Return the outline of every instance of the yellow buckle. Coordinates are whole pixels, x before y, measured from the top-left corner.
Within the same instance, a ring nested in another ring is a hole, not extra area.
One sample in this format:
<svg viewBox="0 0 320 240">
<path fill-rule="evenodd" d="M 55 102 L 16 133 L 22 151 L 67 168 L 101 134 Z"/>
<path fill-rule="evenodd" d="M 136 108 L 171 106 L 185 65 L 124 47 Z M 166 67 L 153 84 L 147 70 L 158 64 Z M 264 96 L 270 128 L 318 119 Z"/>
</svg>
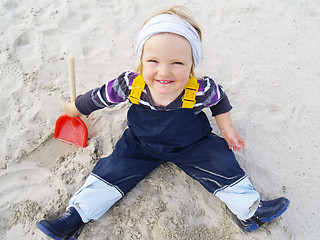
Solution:
<svg viewBox="0 0 320 240">
<path fill-rule="evenodd" d="M 198 92 L 199 86 L 199 85 L 196 78 L 192 76 L 191 75 L 188 82 L 185 87 L 185 91 L 184 96 L 182 100 L 182 108 L 193 108 L 193 107 L 196 102 L 196 93 Z M 139 105 L 142 92 L 144 90 L 145 86 L 145 82 L 141 74 L 140 74 L 133 80 L 132 87 L 129 97 L 131 103 Z"/>
<path fill-rule="evenodd" d="M 129 97 L 130 101 L 134 104 L 140 104 L 140 99 L 142 92 L 143 91 L 145 87 L 145 83 L 143 78 L 141 74 L 140 74 L 133 80 L 132 87 Z"/>
<path fill-rule="evenodd" d="M 196 78 L 192 76 L 191 76 L 188 82 L 185 87 L 185 92 L 184 96 L 182 100 L 182 108 L 193 108 L 193 107 L 196 102 L 195 97 L 196 99 L 196 93 L 198 92 L 199 86 L 199 85 Z"/>
</svg>

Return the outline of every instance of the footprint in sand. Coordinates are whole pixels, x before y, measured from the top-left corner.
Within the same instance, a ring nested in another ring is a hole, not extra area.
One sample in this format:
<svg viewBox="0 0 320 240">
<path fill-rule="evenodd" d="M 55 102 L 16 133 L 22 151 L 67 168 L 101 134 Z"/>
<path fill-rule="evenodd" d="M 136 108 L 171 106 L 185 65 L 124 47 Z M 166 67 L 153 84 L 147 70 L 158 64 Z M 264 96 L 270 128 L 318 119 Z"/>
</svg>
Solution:
<svg viewBox="0 0 320 240">
<path fill-rule="evenodd" d="M 14 42 L 14 46 L 17 47 L 23 46 L 26 45 L 28 45 L 33 42 L 32 41 L 34 38 L 33 33 L 31 31 L 27 31 L 18 36 Z"/>
</svg>

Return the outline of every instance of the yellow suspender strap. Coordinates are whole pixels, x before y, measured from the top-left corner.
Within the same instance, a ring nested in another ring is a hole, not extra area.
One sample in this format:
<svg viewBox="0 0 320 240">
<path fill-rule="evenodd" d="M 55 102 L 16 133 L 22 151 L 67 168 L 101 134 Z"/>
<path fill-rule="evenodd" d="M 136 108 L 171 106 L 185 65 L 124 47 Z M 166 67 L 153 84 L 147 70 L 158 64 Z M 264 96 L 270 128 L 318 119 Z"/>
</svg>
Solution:
<svg viewBox="0 0 320 240">
<path fill-rule="evenodd" d="M 130 101 L 134 104 L 140 104 L 140 100 L 143 89 L 144 91 L 145 86 L 145 82 L 141 74 L 140 74 L 133 80 L 132 87 L 129 97 Z"/>
<path fill-rule="evenodd" d="M 192 76 L 190 76 L 189 80 L 185 87 L 185 92 L 184 96 L 182 100 L 182 108 L 193 108 L 193 106 L 196 102 L 195 98 L 199 88 L 199 85 L 196 78 Z M 140 74 L 133 80 L 132 87 L 129 97 L 130 101 L 134 104 L 140 104 L 140 100 L 143 89 L 144 90 L 145 86 L 145 82 L 141 74 Z"/>
<path fill-rule="evenodd" d="M 196 99 L 196 94 L 198 91 L 199 87 L 199 83 L 198 83 L 196 78 L 192 76 L 190 76 L 189 80 L 185 87 L 185 92 L 184 96 L 182 100 L 182 108 L 193 108 L 193 107 L 196 102 L 195 97 Z"/>
</svg>

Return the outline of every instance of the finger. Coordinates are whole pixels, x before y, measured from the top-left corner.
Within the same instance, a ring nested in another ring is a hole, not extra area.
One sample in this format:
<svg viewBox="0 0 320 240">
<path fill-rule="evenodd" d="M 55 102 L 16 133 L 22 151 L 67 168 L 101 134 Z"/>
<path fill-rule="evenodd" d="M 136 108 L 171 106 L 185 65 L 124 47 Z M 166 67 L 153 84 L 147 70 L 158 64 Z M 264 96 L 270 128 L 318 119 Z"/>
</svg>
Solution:
<svg viewBox="0 0 320 240">
<path fill-rule="evenodd" d="M 232 139 L 232 147 L 233 151 L 237 151 L 239 146 L 239 141 L 238 143 L 237 139 Z"/>
<path fill-rule="evenodd" d="M 237 145 L 235 144 L 233 144 L 233 150 L 236 151 L 237 149 Z"/>
<path fill-rule="evenodd" d="M 237 142 L 237 150 L 240 151 L 242 151 L 240 150 L 245 148 L 245 141 L 240 137 L 238 137 Z"/>
<path fill-rule="evenodd" d="M 244 143 L 241 138 L 238 143 L 238 152 L 240 152 L 243 148 L 244 150 L 244 145 L 243 145 Z"/>
</svg>

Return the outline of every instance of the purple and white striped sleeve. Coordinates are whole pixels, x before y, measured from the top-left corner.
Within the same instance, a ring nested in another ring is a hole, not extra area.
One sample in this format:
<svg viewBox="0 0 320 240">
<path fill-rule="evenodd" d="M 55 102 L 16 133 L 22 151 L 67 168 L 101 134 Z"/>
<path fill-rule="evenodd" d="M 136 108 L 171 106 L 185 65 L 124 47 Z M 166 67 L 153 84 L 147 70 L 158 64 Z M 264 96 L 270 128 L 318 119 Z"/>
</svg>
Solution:
<svg viewBox="0 0 320 240">
<path fill-rule="evenodd" d="M 98 88 L 92 90 L 83 95 L 78 96 L 75 103 L 78 110 L 84 115 L 88 115 L 94 111 L 106 107 L 112 106 L 119 103 L 126 101 L 130 93 L 133 79 L 138 75 L 132 72 L 123 72 L 120 76 Z"/>
<path fill-rule="evenodd" d="M 200 84 L 197 99 L 197 103 L 199 102 L 203 104 L 203 108 L 210 108 L 211 111 L 213 116 L 227 112 L 231 110 L 232 108 L 229 101 L 227 96 L 221 85 L 220 85 L 212 79 L 208 77 L 203 77 L 199 82 Z"/>
</svg>

